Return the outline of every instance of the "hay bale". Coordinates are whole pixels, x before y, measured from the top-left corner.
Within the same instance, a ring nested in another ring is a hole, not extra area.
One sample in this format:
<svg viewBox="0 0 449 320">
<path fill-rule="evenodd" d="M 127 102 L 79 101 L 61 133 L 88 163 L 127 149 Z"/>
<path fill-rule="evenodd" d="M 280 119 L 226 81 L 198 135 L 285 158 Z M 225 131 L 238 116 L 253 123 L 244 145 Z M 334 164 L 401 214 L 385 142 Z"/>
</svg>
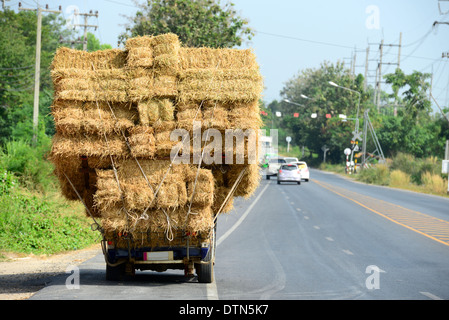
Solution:
<svg viewBox="0 0 449 320">
<path fill-rule="evenodd" d="M 101 135 L 106 134 L 119 133 L 133 126 L 137 115 L 135 108 L 131 108 L 129 104 L 99 102 L 101 103 L 85 103 L 78 101 L 55 101 L 51 108 L 55 121 L 56 131 L 64 135 L 75 135 L 81 133 L 91 135 Z"/>
<path fill-rule="evenodd" d="M 143 158 L 153 158 L 155 153 L 155 139 L 153 133 L 154 131 L 152 127 L 146 126 L 134 126 L 128 130 L 128 143 L 129 141 L 131 155 L 134 157 Z"/>
<path fill-rule="evenodd" d="M 182 129 L 184 129 L 192 133 L 194 121 L 202 121 L 203 116 L 202 115 L 201 109 L 196 105 L 192 105 L 195 107 L 190 109 L 185 109 L 181 111 L 178 110 L 176 114 L 177 122 L 177 128 Z"/>
<path fill-rule="evenodd" d="M 193 101 L 201 101 L 205 100 L 216 101 L 227 103 L 237 103 L 241 102 L 248 103 L 258 100 L 263 89 L 262 83 L 244 79 L 223 80 L 205 79 L 201 79 L 188 78 L 179 81 L 178 88 L 179 93 L 178 100 L 182 102 Z"/>
<path fill-rule="evenodd" d="M 258 186 L 261 178 L 260 171 L 258 164 L 249 164 L 245 165 L 232 165 L 229 170 L 226 174 L 227 185 L 230 189 L 234 184 L 243 169 L 247 169 L 244 174 L 234 193 L 234 196 L 248 198 L 254 193 Z"/>
<path fill-rule="evenodd" d="M 66 199 L 79 201 L 80 200 L 77 194 L 85 198 L 85 191 L 87 190 L 91 193 L 95 193 L 97 182 L 97 177 L 95 172 L 89 169 L 89 177 L 86 188 L 86 177 L 83 170 L 81 157 L 64 157 L 52 155 L 49 159 L 55 166 L 55 174 L 58 178 L 62 194 Z M 95 158 L 87 158 L 88 169 L 95 168 L 106 168 L 110 167 L 110 161 L 105 159 Z M 66 175 L 70 181 L 67 180 Z"/>
<path fill-rule="evenodd" d="M 94 206 L 98 209 L 99 212 L 107 212 L 113 210 L 122 200 L 122 194 L 114 174 L 113 170 L 96 170 L 97 178 L 97 189 L 93 197 L 94 202 Z"/>
<path fill-rule="evenodd" d="M 92 70 L 109 69 L 120 69 L 125 66 L 127 55 L 123 50 L 117 49 L 101 50 L 93 52 L 87 52 L 63 47 L 59 47 L 56 51 L 54 58 L 51 65 L 52 70 L 73 68 L 76 69 Z"/>
<path fill-rule="evenodd" d="M 152 45 L 153 37 L 151 36 L 136 36 L 138 37 L 128 38 L 125 45 L 127 50 L 134 48 L 145 47 L 151 47 Z"/>
<path fill-rule="evenodd" d="M 135 102 L 139 102 L 143 100 L 149 100 L 155 98 L 170 98 L 175 99 L 178 93 L 178 82 L 177 77 L 169 75 L 158 75 L 154 73 L 149 72 L 147 75 L 136 78 L 130 80 L 129 87 L 127 91 L 129 99 Z"/>
<path fill-rule="evenodd" d="M 155 155 L 158 157 L 170 157 L 170 154 L 172 150 L 178 143 L 178 141 L 172 141 L 170 140 L 170 136 L 172 132 L 173 129 L 169 130 L 161 131 L 158 130 L 156 134 L 155 133 L 156 147 Z"/>
<path fill-rule="evenodd" d="M 153 66 L 153 49 L 150 47 L 138 47 L 134 48 L 130 48 L 128 51 L 127 67 L 133 68 L 140 67 L 149 68 Z"/>
<path fill-rule="evenodd" d="M 224 130 L 230 127 L 230 123 L 228 117 L 229 110 L 221 104 L 214 103 L 209 106 L 205 104 L 205 107 L 203 108 L 202 117 L 203 118 L 202 125 L 204 129 L 212 128 L 225 131 Z M 243 117 L 244 115 L 240 115 Z"/>
<path fill-rule="evenodd" d="M 258 68 L 255 55 L 251 50 L 228 49 L 224 48 L 219 49 L 209 48 L 181 48 L 179 53 L 180 57 L 180 66 L 182 70 L 193 69 L 254 69 Z"/>
<path fill-rule="evenodd" d="M 226 199 L 231 191 L 231 188 L 226 187 L 222 186 L 217 186 L 217 183 L 215 186 L 214 199 L 213 204 L 211 208 L 214 214 L 216 215 L 220 209 L 221 208 L 220 214 L 223 213 L 229 213 L 233 208 L 234 195 L 230 195 L 226 202 Z"/>
<path fill-rule="evenodd" d="M 141 168 L 146 176 L 149 177 L 151 176 L 152 180 L 150 181 L 162 181 L 163 177 L 167 174 L 172 174 L 180 177 L 178 179 L 184 179 L 189 166 L 185 164 L 171 164 L 170 160 L 161 160 L 157 159 L 153 160 L 145 159 L 138 159 L 139 164 L 134 160 L 127 159 L 123 160 L 118 160 L 117 165 L 118 175 L 121 182 L 127 179 L 138 178 L 143 177 L 140 168 Z"/>
<path fill-rule="evenodd" d="M 172 209 L 184 206 L 187 202 L 187 194 L 185 181 L 178 175 L 168 175 L 162 184 L 159 189 L 158 193 L 156 197 L 156 208 Z"/>
<path fill-rule="evenodd" d="M 237 104 L 232 108 L 229 111 L 228 117 L 229 121 L 228 129 L 237 129 L 248 130 L 246 129 L 259 130 L 263 126 L 263 122 L 260 116 L 259 107 L 259 101 L 254 101 L 247 104 Z"/>
<path fill-rule="evenodd" d="M 188 173 L 186 181 L 187 183 L 187 194 L 189 201 L 193 206 L 202 208 L 209 207 L 213 205 L 214 187 L 214 178 L 211 170 L 207 169 L 203 169 L 191 168 Z"/>
<path fill-rule="evenodd" d="M 64 136 L 59 133 L 56 133 L 52 140 L 52 144 L 51 155 L 58 157 L 78 157 L 83 156 L 103 158 L 111 156 L 125 158 L 129 156 L 128 149 L 122 137 L 118 135 L 109 135 L 106 142 L 105 138 L 101 136 L 87 136 L 79 134 L 68 137 Z"/>
</svg>

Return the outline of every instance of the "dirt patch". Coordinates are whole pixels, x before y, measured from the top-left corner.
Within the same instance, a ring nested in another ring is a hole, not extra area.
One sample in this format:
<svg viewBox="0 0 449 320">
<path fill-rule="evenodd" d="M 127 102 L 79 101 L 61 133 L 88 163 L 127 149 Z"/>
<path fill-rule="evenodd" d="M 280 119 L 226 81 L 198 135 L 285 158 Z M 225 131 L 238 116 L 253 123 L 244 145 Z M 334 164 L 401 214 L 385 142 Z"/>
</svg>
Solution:
<svg viewBox="0 0 449 320">
<path fill-rule="evenodd" d="M 101 248 L 99 244 L 94 245 L 94 246 L 81 250 L 59 254 L 38 256 L 32 255 L 24 255 L 4 252 L 1 254 L 7 257 L 6 261 L 0 261 L 0 300 L 20 300 L 27 299 L 44 287 L 55 276 L 65 274 L 67 267 L 81 264 L 85 261 L 101 253 Z"/>
</svg>

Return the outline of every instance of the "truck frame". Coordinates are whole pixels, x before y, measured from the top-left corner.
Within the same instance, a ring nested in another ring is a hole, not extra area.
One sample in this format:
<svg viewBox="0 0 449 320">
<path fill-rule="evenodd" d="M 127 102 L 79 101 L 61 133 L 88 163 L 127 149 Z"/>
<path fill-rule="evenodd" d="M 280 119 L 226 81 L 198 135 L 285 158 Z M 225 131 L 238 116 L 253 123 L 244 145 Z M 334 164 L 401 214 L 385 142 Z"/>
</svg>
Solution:
<svg viewBox="0 0 449 320">
<path fill-rule="evenodd" d="M 149 270 L 161 272 L 171 269 L 179 269 L 184 270 L 185 276 L 193 277 L 196 270 L 198 282 L 203 283 L 212 283 L 214 280 L 214 274 L 213 269 L 215 262 L 216 234 L 216 221 L 208 237 L 201 237 L 201 235 L 192 235 L 185 232 L 182 239 L 177 239 L 177 243 L 184 242 L 184 245 L 142 246 L 136 246 L 133 240 L 129 235 L 116 235 L 115 237 L 107 239 L 104 237 L 101 243 L 106 265 L 106 279 L 112 281 L 122 280 L 127 275 L 134 275 L 136 270 Z M 118 238 L 124 242 L 129 244 L 126 246 L 118 245 Z"/>
</svg>

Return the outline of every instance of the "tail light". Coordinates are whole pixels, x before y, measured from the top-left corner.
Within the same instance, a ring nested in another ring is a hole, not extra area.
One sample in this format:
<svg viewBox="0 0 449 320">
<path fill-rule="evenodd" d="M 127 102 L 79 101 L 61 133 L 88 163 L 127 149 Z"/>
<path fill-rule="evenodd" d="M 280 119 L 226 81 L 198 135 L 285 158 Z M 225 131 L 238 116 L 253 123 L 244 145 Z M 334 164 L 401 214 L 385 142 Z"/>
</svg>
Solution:
<svg viewBox="0 0 449 320">
<path fill-rule="evenodd" d="M 279 173 L 282 173 L 282 170 L 280 168 Z"/>
</svg>

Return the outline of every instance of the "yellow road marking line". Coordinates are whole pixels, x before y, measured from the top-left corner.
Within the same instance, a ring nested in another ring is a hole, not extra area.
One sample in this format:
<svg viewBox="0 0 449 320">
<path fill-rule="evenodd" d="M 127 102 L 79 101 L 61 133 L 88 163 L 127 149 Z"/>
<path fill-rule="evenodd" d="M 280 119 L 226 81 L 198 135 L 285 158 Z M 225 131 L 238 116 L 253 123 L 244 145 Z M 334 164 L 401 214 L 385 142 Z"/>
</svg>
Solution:
<svg viewBox="0 0 449 320">
<path fill-rule="evenodd" d="M 441 219 L 436 218 L 414 210 L 409 209 L 381 200 L 355 193 L 346 189 L 340 188 L 344 190 L 343 192 L 351 193 L 367 201 L 371 201 L 376 205 L 381 205 L 378 207 L 387 206 L 376 210 L 349 196 L 335 190 L 329 185 L 323 182 L 320 182 L 315 179 L 313 181 L 322 187 L 351 201 L 395 223 L 445 245 L 449 246 L 449 241 L 441 240 L 449 238 L 449 222 Z M 389 213 L 381 213 L 382 209 Z M 416 215 L 411 218 L 410 213 Z M 393 210 L 400 210 L 398 212 Z M 431 229 L 427 227 L 432 226 Z"/>
</svg>

